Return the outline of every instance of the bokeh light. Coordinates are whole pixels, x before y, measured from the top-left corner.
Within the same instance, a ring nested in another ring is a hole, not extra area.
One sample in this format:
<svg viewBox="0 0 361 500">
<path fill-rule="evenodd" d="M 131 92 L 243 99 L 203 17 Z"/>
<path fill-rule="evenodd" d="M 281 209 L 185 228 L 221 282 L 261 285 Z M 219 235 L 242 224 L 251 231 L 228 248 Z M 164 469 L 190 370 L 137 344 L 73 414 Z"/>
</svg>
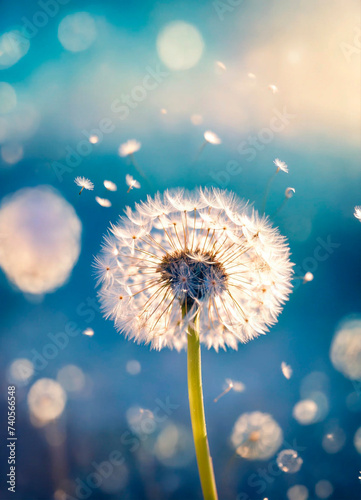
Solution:
<svg viewBox="0 0 361 500">
<path fill-rule="evenodd" d="M 330 354 L 331 360 L 335 368 L 342 373 L 346 377 L 353 380 L 361 380 L 361 319 L 353 319 L 351 320 L 344 321 L 336 332 L 332 342 Z"/>
<path fill-rule="evenodd" d="M 260 459 L 267 459 L 274 455 L 281 445 L 283 440 L 283 433 L 281 428 L 269 414 L 264 413 L 258 412 L 245 413 L 239 417 L 234 426 L 231 437 L 232 444 L 236 451 L 240 456 L 251 460 Z"/>
<path fill-rule="evenodd" d="M 79 256 L 80 248 L 81 223 L 71 205 L 62 197 L 49 187 L 42 186 L 37 188 L 23 189 L 3 200 L 0 209 L 0 233 L 1 237 L 0 258 L 0 264 L 8 278 L 21 290 L 28 293 L 39 294 L 50 292 L 61 286 L 68 278 Z"/>
<path fill-rule="evenodd" d="M 17 98 L 16 93 L 14 89 L 11 85 L 6 82 L 0 82 L 0 114 L 6 114 L 12 111 L 16 106 L 17 102 Z"/>
<path fill-rule="evenodd" d="M 199 61 L 202 55 L 204 47 L 204 42 L 200 33 L 196 27 L 190 24 L 180 21 L 176 21 L 167 25 L 158 36 L 157 41 L 157 46 L 158 54 L 163 63 L 171 70 L 186 70 L 195 66 Z"/>
<path fill-rule="evenodd" d="M 27 400 L 30 413 L 35 419 L 34 423 L 36 423 L 40 426 L 44 425 L 58 418 L 63 413 L 66 402 L 66 394 L 60 384 L 54 380 L 47 378 L 42 378 L 35 382 L 30 389 Z"/>
<path fill-rule="evenodd" d="M 79 52 L 88 49 L 94 42 L 97 36 L 97 31 L 95 22 L 92 16 L 86 12 L 78 12 L 67 16 L 60 22 L 58 30 L 58 37 L 60 42 L 64 48 L 72 52 Z"/>
<path fill-rule="evenodd" d="M 25 358 L 20 358 L 13 361 L 10 366 L 8 370 L 8 379 L 10 383 L 14 383 L 18 385 L 26 385 L 32 377 L 34 373 L 34 368 L 33 363 L 29 360 Z"/>
<path fill-rule="evenodd" d="M 20 60 L 28 51 L 30 47 L 30 42 L 28 37 L 20 30 L 15 29 L 4 33 L 0 37 L 0 69 L 6 69 L 12 66 Z"/>
</svg>

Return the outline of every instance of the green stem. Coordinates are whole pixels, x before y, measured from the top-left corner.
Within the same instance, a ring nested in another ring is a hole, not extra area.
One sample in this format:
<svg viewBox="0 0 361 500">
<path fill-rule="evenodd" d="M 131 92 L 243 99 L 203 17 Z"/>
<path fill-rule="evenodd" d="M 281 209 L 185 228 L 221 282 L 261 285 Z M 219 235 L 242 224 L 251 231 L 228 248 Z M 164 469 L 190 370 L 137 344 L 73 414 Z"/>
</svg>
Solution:
<svg viewBox="0 0 361 500">
<path fill-rule="evenodd" d="M 203 401 L 202 381 L 201 370 L 201 356 L 199 336 L 199 320 L 197 315 L 194 321 L 194 326 L 188 326 L 188 388 L 190 411 L 194 441 L 199 472 L 204 500 L 217 500 L 218 498 L 215 481 L 212 459 L 210 455 L 207 434 L 204 410 Z"/>
</svg>

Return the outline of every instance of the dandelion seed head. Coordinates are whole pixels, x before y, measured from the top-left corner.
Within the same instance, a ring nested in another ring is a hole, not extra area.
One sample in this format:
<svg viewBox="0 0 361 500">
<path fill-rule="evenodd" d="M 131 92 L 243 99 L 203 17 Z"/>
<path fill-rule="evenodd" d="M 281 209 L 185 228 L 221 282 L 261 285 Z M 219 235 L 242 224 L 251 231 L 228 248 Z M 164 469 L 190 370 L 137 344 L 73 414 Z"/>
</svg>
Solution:
<svg viewBox="0 0 361 500">
<path fill-rule="evenodd" d="M 354 213 L 354 215 L 357 219 L 361 221 L 361 206 L 355 206 Z"/>
<path fill-rule="evenodd" d="M 98 204 L 103 207 L 111 207 L 112 205 L 110 201 L 110 200 L 96 196 L 95 199 Z"/>
<path fill-rule="evenodd" d="M 141 146 L 141 143 L 134 139 L 131 139 L 124 143 L 119 147 L 119 154 L 121 157 L 125 157 L 134 153 L 140 150 Z"/>
<path fill-rule="evenodd" d="M 84 177 L 76 177 L 74 180 L 75 183 L 80 187 L 87 190 L 93 190 L 94 188 L 94 184 L 88 179 Z"/>
<path fill-rule="evenodd" d="M 293 371 L 290 365 L 288 365 L 284 362 L 282 362 L 281 365 L 281 369 L 283 374 L 286 379 L 290 379 L 292 376 Z"/>
<path fill-rule="evenodd" d="M 99 137 L 96 135 L 91 135 L 89 138 L 89 142 L 92 144 L 97 144 L 99 141 Z"/>
<path fill-rule="evenodd" d="M 311 282 L 314 278 L 314 277 L 313 273 L 309 272 L 306 272 L 306 273 L 303 278 L 303 282 L 305 283 L 307 282 Z"/>
<path fill-rule="evenodd" d="M 204 134 L 204 139 L 209 143 L 214 145 L 218 145 L 221 144 L 222 141 L 221 140 L 214 132 L 210 131 L 206 131 Z"/>
<path fill-rule="evenodd" d="M 280 169 L 281 170 L 286 173 L 288 173 L 288 167 L 286 163 L 277 158 L 276 158 L 273 163 L 275 164 L 277 168 L 277 173 Z"/>
<path fill-rule="evenodd" d="M 234 426 L 231 437 L 231 442 L 236 451 L 241 457 L 252 460 L 263 459 L 267 459 L 274 455 L 281 445 L 283 438 L 283 434 L 282 430 L 274 419 L 269 414 L 257 412 L 243 414 L 239 417 Z"/>
<path fill-rule="evenodd" d="M 132 177 L 131 175 L 127 174 L 126 177 L 126 183 L 129 187 L 130 188 L 137 188 L 139 189 L 141 187 L 139 182 Z"/>
<path fill-rule="evenodd" d="M 238 342 L 245 342 L 268 331 L 268 327 L 274 324 L 291 290 L 292 264 L 289 259 L 289 248 L 284 239 L 268 220 L 232 194 L 216 189 L 199 189 L 189 194 L 181 190 L 169 191 L 136 205 L 135 210 L 126 209 L 118 224 L 111 226 L 101 253 L 94 262 L 98 286 L 102 285 L 99 296 L 104 316 L 113 320 L 117 329 L 138 342 L 144 342 L 157 349 L 167 346 L 179 350 L 187 345 L 187 326 L 198 316 L 200 324 L 200 342 L 216 349 L 230 347 L 236 350 Z"/>
<path fill-rule="evenodd" d="M 87 328 L 82 332 L 83 334 L 83 335 L 91 337 L 94 336 L 94 330 L 91 328 Z"/>
<path fill-rule="evenodd" d="M 104 185 L 107 190 L 115 192 L 116 190 L 117 192 L 117 185 L 113 182 L 108 180 L 104 180 Z"/>
</svg>

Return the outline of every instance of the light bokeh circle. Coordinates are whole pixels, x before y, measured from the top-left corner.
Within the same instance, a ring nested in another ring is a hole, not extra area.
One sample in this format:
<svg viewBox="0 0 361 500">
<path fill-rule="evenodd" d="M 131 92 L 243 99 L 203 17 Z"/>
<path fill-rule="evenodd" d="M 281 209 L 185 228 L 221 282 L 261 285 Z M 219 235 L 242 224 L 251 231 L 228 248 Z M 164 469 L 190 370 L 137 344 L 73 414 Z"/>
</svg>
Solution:
<svg viewBox="0 0 361 500">
<path fill-rule="evenodd" d="M 157 48 L 158 54 L 162 62 L 171 70 L 185 70 L 194 67 L 199 61 L 203 53 L 204 47 L 204 41 L 201 34 L 196 27 L 188 23 L 181 21 L 176 21 L 167 25 L 159 34 L 157 38 Z"/>
</svg>

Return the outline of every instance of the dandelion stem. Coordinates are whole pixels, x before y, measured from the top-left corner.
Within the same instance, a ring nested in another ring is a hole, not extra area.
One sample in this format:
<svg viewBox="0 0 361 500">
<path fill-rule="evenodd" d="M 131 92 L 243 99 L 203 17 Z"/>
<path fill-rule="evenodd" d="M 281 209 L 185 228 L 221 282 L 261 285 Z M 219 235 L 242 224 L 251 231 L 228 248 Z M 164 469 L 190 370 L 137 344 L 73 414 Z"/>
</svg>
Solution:
<svg viewBox="0 0 361 500">
<path fill-rule="evenodd" d="M 203 402 L 202 380 L 201 371 L 201 356 L 199 334 L 199 321 L 198 314 L 194 320 L 194 325 L 188 327 L 188 388 L 190 411 L 194 441 L 200 478 L 204 500 L 218 500 L 212 460 L 209 450 Z M 183 306 L 183 317 L 185 314 L 185 309 Z"/>
<path fill-rule="evenodd" d="M 265 214 L 266 205 L 268 198 L 271 186 L 279 170 L 278 168 L 273 175 L 270 178 L 267 184 L 264 197 L 261 213 Z"/>
<path fill-rule="evenodd" d="M 83 186 L 80 191 L 79 194 L 80 196 L 83 190 L 84 190 L 84 186 Z"/>
<path fill-rule="evenodd" d="M 194 160 L 194 164 L 198 160 L 202 152 L 208 143 L 209 142 L 205 140 L 200 147 L 198 151 Z"/>
</svg>

